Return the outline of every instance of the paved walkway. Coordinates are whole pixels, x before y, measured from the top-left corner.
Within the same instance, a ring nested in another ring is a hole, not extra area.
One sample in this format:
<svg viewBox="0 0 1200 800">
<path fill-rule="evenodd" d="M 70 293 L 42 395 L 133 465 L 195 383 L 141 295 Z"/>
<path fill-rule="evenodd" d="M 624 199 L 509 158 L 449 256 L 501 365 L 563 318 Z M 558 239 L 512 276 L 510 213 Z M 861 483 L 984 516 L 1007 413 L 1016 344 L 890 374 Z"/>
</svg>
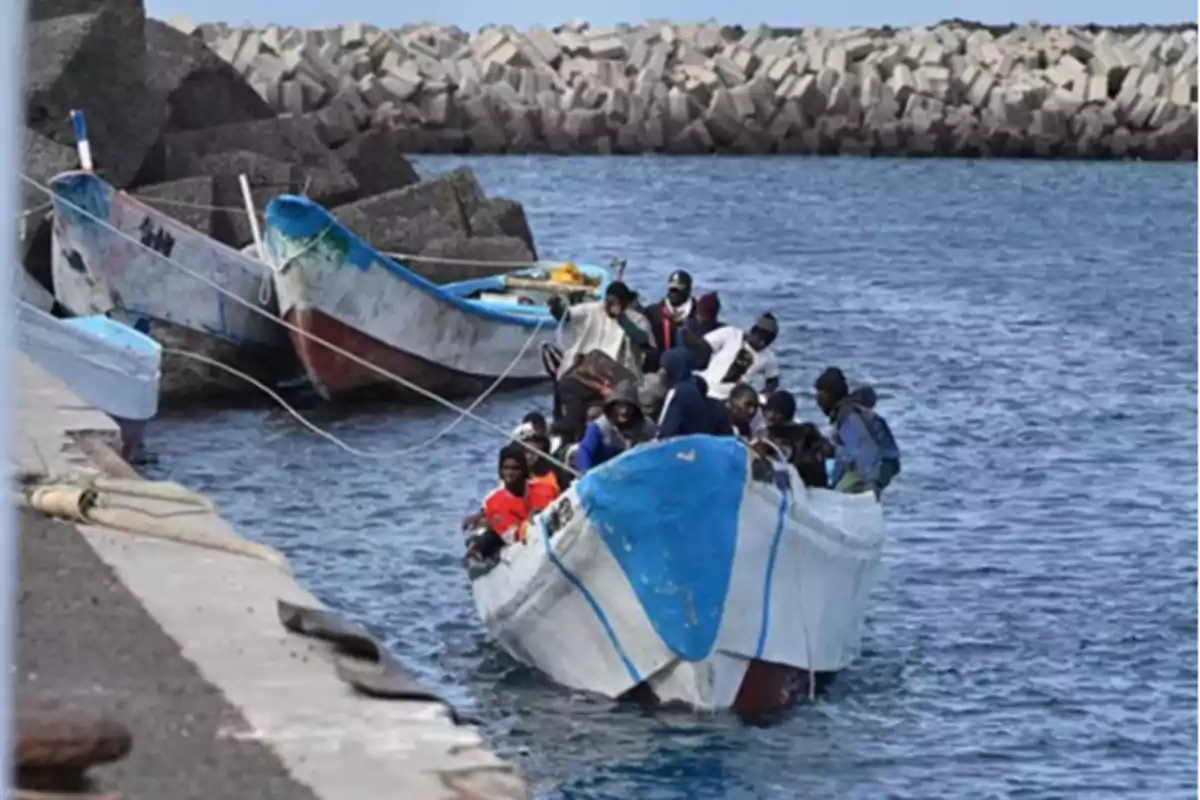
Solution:
<svg viewBox="0 0 1200 800">
<path fill-rule="evenodd" d="M 263 743 L 242 737 L 251 728 L 239 711 L 199 672 L 73 526 L 51 520 L 33 511 L 19 514 L 21 560 L 17 684 L 20 694 L 49 699 L 70 707 L 112 714 L 131 730 L 134 749 L 124 761 L 91 771 L 99 790 L 117 792 L 125 800 L 244 798 L 315 800 L 313 792 L 289 776 L 280 759 Z"/>
<path fill-rule="evenodd" d="M 372 699 L 356 693 L 337 676 L 329 648 L 286 632 L 278 620 L 276 599 L 314 608 L 321 605 L 285 572 L 264 560 L 91 526 L 71 527 L 23 516 L 23 552 L 30 561 L 29 585 L 37 590 L 22 602 L 22 668 L 44 669 L 55 691 L 89 693 L 97 685 L 102 702 L 123 702 L 136 738 L 128 766 L 109 769 L 116 789 L 134 797 L 320 798 L 324 800 L 368 800 L 372 798 L 525 798 L 529 791 L 509 767 L 484 747 L 477 730 L 453 722 L 444 705 L 431 702 Z M 61 476 L 91 463 L 73 439 L 81 431 L 111 438 L 117 428 L 109 418 L 85 407 L 63 384 L 28 362 L 18 363 L 19 409 L 16 466 Z M 203 533 L 237 536 L 218 515 L 193 513 L 170 518 L 173 524 Z M 167 501 L 123 498 L 123 503 L 153 514 L 178 514 L 182 508 Z M 134 767 L 136 757 L 169 763 L 160 780 L 176 780 L 183 789 L 156 783 L 155 770 Z M 191 742 L 190 758 L 170 748 Z M 66 573 L 58 576 L 53 565 L 61 558 Z M 62 638 L 60 656 L 52 648 Z"/>
</svg>

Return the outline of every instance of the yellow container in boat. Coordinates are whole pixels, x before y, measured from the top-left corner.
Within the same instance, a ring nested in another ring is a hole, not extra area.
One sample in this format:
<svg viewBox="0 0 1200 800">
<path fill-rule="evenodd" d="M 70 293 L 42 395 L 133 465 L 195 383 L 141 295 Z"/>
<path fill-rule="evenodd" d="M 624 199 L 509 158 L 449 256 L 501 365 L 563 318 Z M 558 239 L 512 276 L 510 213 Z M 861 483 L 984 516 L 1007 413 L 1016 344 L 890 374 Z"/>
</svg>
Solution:
<svg viewBox="0 0 1200 800">
<path fill-rule="evenodd" d="M 562 284 L 583 285 L 587 283 L 587 279 L 584 273 L 572 262 L 566 262 L 551 272 L 551 281 Z"/>
</svg>

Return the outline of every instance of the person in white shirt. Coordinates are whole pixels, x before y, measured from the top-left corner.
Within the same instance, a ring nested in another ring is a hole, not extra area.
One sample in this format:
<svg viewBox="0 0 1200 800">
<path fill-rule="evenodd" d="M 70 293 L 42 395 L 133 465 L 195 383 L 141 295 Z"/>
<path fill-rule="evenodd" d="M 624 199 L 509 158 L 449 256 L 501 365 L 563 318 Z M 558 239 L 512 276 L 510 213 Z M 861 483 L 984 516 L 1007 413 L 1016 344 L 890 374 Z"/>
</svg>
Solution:
<svg viewBox="0 0 1200 800">
<path fill-rule="evenodd" d="M 624 282 L 614 281 L 608 285 L 603 301 L 581 303 L 570 307 L 561 297 L 555 296 L 548 305 L 551 314 L 559 321 L 569 342 L 562 356 L 556 377 L 556 431 L 566 443 L 573 444 L 582 437 L 587 425 L 586 410 L 591 402 L 604 399 L 598 387 L 580 379 L 572 370 L 588 353 L 595 351 L 603 353 L 630 373 L 634 380 L 640 380 L 646 358 L 654 350 L 654 339 L 646 319 L 634 306 L 636 295 Z"/>
<path fill-rule="evenodd" d="M 778 362 L 773 351 L 769 349 L 778 334 L 778 322 L 772 313 L 764 313 L 749 330 L 745 331 L 729 326 L 719 328 L 707 334 L 704 338 L 712 352 L 708 364 L 702 375 L 709 388 L 709 396 L 725 401 L 736 384 L 741 383 L 753 384 L 760 375 L 763 380 L 762 394 L 769 395 L 779 388 L 780 376 Z"/>
</svg>

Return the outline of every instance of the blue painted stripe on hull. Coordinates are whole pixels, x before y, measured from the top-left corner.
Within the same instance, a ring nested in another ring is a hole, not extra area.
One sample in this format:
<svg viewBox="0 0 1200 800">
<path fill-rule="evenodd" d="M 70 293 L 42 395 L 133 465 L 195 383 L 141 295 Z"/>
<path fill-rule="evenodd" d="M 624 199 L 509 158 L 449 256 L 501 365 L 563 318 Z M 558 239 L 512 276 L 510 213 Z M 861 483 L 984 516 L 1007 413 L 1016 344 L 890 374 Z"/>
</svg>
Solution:
<svg viewBox="0 0 1200 800">
<path fill-rule="evenodd" d="M 599 603 L 583 583 L 559 558 L 551 546 L 549 533 L 544 521 L 540 525 L 546 555 L 554 565 L 571 584 L 582 594 L 605 631 L 610 641 L 621 660 L 632 682 L 636 685 L 642 683 L 642 676 L 622 646 L 611 624 Z"/>
<path fill-rule="evenodd" d="M 344 225 L 326 208 L 306 197 L 283 194 L 275 196 L 268 204 L 265 211 L 267 226 L 264 233 L 273 259 L 277 262 L 282 260 L 280 237 L 297 240 L 307 240 L 305 250 L 315 246 L 323 237 L 331 236 L 345 252 L 346 261 L 364 271 L 377 266 L 448 306 L 465 313 L 497 323 L 529 328 L 554 324 L 554 319 L 544 306 L 531 307 L 525 311 L 506 311 L 491 304 L 470 301 L 412 271 L 401 261 L 379 252 Z M 583 266 L 587 273 L 602 278 L 598 290 L 602 297 L 611 279 L 607 270 L 597 267 Z"/>
<path fill-rule="evenodd" d="M 791 490 L 785 490 L 782 494 L 776 526 L 769 553 L 764 582 L 764 591 L 760 629 L 755 651 L 755 658 L 761 658 L 765 647 L 771 616 L 771 600 L 775 565 L 778 553 L 786 523 L 791 496 Z"/>
</svg>

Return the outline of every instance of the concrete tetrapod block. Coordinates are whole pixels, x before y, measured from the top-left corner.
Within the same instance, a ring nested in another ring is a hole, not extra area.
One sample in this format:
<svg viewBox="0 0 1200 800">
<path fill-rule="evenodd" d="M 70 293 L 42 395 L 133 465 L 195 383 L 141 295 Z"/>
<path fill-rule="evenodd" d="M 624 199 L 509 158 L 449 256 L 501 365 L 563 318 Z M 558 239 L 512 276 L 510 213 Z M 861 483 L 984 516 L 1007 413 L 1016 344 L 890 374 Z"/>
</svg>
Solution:
<svg viewBox="0 0 1200 800">
<path fill-rule="evenodd" d="M 87 115 L 90 142 L 97 168 L 104 177 L 118 187 L 126 187 L 137 172 L 166 122 L 167 111 L 163 96 L 147 86 L 144 72 L 145 59 L 144 18 L 122 7 L 105 5 L 96 13 L 49 17 L 30 23 L 27 32 L 25 83 L 27 125 L 60 144 L 73 144 L 69 111 L 80 107 Z"/>
<path fill-rule="evenodd" d="M 990 126 L 1004 129 L 980 145 L 981 125 L 963 118 L 950 122 L 952 140 L 984 155 L 1001 152 L 1059 152 L 1045 142 L 1063 115 L 1072 117 L 1088 105 L 1119 97 L 1119 113 L 1132 135 L 1164 125 L 1190 100 L 1196 56 L 1194 31 L 1124 32 L 1026 24 L 1001 35 L 952 23 L 879 35 L 863 30 L 808 30 L 800 36 L 778 35 L 763 26 L 749 31 L 714 24 L 680 25 L 652 21 L 643 26 L 537 28 L 524 35 L 508 26 L 488 28 L 471 37 L 453 29 L 423 24 L 388 33 L 365 29 L 358 46 L 356 28 L 317 32 L 292 29 L 236 30 L 223 26 L 201 26 L 202 34 L 216 42 L 221 54 L 240 62 L 257 49 L 248 73 L 253 87 L 276 106 L 294 111 L 324 108 L 340 92 L 352 87 L 373 110 L 368 123 L 389 125 L 399 117 L 420 144 L 444 150 L 453 135 L 480 152 L 592 151 L 705 147 L 705 137 L 693 128 L 685 141 L 678 135 L 712 105 L 717 88 L 728 90 L 740 121 L 736 132 L 719 119 L 704 131 L 744 151 L 772 130 L 776 104 L 798 99 L 808 120 L 831 119 L 809 136 L 782 134 L 792 146 L 824 151 L 883 152 L 896 134 L 922 139 L 923 133 L 884 127 L 914 94 L 987 112 Z M 487 114 L 470 109 L 467 99 L 487 92 Z M 1127 152 L 1139 152 L 1145 136 L 1134 135 Z M 1148 74 L 1157 75 L 1159 87 L 1142 87 Z M 861 97 L 864 81 L 871 86 L 874 100 Z M 566 112 L 604 112 L 602 129 L 591 114 Z M 1027 131 L 1038 110 L 1037 133 Z"/>
<path fill-rule="evenodd" d="M 437 283 L 446 283 L 500 274 L 514 269 L 518 265 L 532 264 L 536 259 L 524 242 L 516 238 L 504 236 L 466 237 L 462 235 L 430 240 L 419 254 L 423 259 L 447 259 L 443 262 L 416 260 L 407 261 L 407 266 L 427 278 Z M 481 262 L 479 263 L 455 263 L 460 262 Z"/>
<path fill-rule="evenodd" d="M 155 166 L 162 168 L 148 171 L 150 175 L 162 175 L 156 180 L 146 180 L 142 182 L 156 182 L 194 175 L 198 173 L 177 174 L 178 167 L 172 169 L 165 165 L 184 165 L 190 158 L 212 156 L 223 152 L 242 151 L 258 153 L 275 161 L 288 164 L 298 169 L 310 181 L 309 194 L 316 201 L 326 205 L 336 205 L 359 196 L 358 185 L 350 171 L 321 140 L 312 121 L 301 118 L 279 118 L 217 127 L 200 131 L 183 132 L 165 135 L 157 148 Z"/>
<path fill-rule="evenodd" d="M 337 149 L 336 153 L 353 175 L 358 184 L 360 192 L 367 197 L 405 187 L 419 182 L 419 176 L 411 164 L 402 154 L 402 136 L 395 131 L 386 129 L 373 129 L 358 134 Z"/>
<path fill-rule="evenodd" d="M 51 221 L 52 216 L 48 207 L 50 200 L 50 194 L 21 179 L 22 213 L 18 229 L 22 235 L 21 261 L 26 271 L 42 285 L 52 287 L 52 272 L 50 243 Z M 47 187 L 50 180 L 60 173 L 78 168 L 78 158 L 75 148 L 59 144 L 31 129 L 24 128 L 22 174 Z"/>
<path fill-rule="evenodd" d="M 185 131 L 259 119 L 268 119 L 274 116 L 273 109 L 229 64 L 218 57 L 199 40 L 157 20 L 149 19 L 145 25 L 146 54 L 145 58 L 147 83 L 156 93 L 165 97 L 170 112 L 163 132 Z"/>
<path fill-rule="evenodd" d="M 210 176 L 199 176 L 139 187 L 133 194 L 147 204 L 164 212 L 173 218 L 206 235 L 214 235 L 214 212 L 218 201 L 214 178 Z"/>
<path fill-rule="evenodd" d="M 57 174 L 79 168 L 78 156 L 75 148 L 52 140 L 33 129 L 24 128 L 22 173 L 45 187 Z M 51 199 L 48 193 L 21 180 L 22 210 L 27 212 L 35 208 L 47 205 Z"/>
</svg>

